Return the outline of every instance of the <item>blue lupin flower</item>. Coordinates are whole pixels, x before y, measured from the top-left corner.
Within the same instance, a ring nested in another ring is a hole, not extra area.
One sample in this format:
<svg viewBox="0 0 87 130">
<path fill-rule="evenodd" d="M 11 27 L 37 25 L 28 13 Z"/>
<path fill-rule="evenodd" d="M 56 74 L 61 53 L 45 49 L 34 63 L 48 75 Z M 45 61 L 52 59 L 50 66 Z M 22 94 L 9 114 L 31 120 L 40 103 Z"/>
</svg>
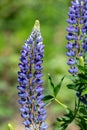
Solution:
<svg viewBox="0 0 87 130">
<path fill-rule="evenodd" d="M 82 66 L 86 66 L 87 64 L 87 35 L 86 37 L 87 33 L 87 0 L 83 0 L 82 14 L 82 21 L 83 19 L 82 30 L 81 28 L 82 32 L 82 38 L 83 36 L 82 46 L 82 54 L 83 52 L 82 56 L 83 54 L 84 65 Z M 76 94 L 80 101 L 86 105 L 87 107 L 87 94 L 82 95 L 83 89 L 80 89 L 79 92 L 78 90 Z M 85 74 L 86 74 L 86 73 L 85 72 Z"/>
<path fill-rule="evenodd" d="M 82 12 L 83 16 L 83 22 L 82 31 L 83 37 L 85 37 L 82 43 L 83 53 L 84 57 L 84 61 L 86 65 L 87 63 L 87 56 L 86 58 L 87 52 L 87 0 L 84 0 L 83 8 Z"/>
<path fill-rule="evenodd" d="M 21 108 L 20 109 L 21 115 L 24 119 L 23 124 L 25 125 L 25 129 L 28 130 L 47 130 L 48 127 L 46 123 L 45 124 L 46 116 L 46 111 L 44 107 L 45 105 L 42 99 L 43 99 L 44 95 L 43 94 L 43 90 L 44 90 L 42 86 L 43 84 L 42 76 L 43 76 L 42 72 L 43 66 L 42 66 L 44 54 L 44 46 L 42 41 L 42 37 L 40 31 L 40 27 L 39 22 L 40 21 L 36 20 L 35 25 L 31 34 L 27 40 L 26 39 L 25 44 L 22 49 L 21 54 L 19 66 L 20 70 L 18 73 L 18 78 L 19 86 L 17 87 L 19 91 L 18 94 L 19 98 L 20 96 L 19 104 L 21 104 Z"/>
<path fill-rule="evenodd" d="M 68 14 L 69 18 L 67 21 L 68 23 L 68 27 L 66 29 L 68 33 L 68 35 L 66 37 L 67 41 L 68 39 L 68 44 L 66 46 L 67 50 L 68 50 L 66 54 L 69 58 L 67 63 L 70 67 L 71 68 L 67 71 L 70 73 L 74 76 L 78 76 L 79 72 L 78 65 L 84 67 L 84 65 L 87 65 L 87 38 L 86 34 L 87 36 L 87 0 L 74 0 L 71 2 L 72 6 L 71 5 L 70 10 Z M 79 87 L 79 88 L 76 93 L 76 94 L 80 101 L 84 103 L 86 106 L 87 104 L 87 94 L 83 95 L 82 96 L 83 89 Z"/>
<path fill-rule="evenodd" d="M 82 27 L 80 27 L 82 23 L 82 19 L 81 14 L 82 7 L 81 0 L 75 0 L 71 2 L 71 7 L 68 9 L 70 10 L 68 14 L 69 18 L 67 19 L 68 25 L 68 27 L 66 29 L 68 33 L 66 37 L 67 41 L 68 39 L 68 44 L 66 45 L 67 51 L 66 55 L 70 58 L 69 59 L 67 63 L 70 67 L 71 68 L 67 71 L 73 75 L 76 75 L 78 72 L 77 63 L 78 65 L 79 58 L 81 54 L 82 50 L 81 48 L 80 41 L 82 38 L 81 34 L 80 36 L 81 28 Z"/>
</svg>

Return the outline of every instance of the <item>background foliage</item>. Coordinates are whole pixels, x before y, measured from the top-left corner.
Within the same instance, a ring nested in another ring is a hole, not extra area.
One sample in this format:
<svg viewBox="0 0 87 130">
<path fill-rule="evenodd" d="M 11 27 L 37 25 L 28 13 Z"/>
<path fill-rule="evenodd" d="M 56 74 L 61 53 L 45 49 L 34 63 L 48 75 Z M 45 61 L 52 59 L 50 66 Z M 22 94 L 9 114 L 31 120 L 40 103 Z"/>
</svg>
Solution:
<svg viewBox="0 0 87 130">
<path fill-rule="evenodd" d="M 71 1 L 67 0 L 68 1 L 62 0 L 23 0 L 25 1 L 18 0 L 0 0 L 0 130 L 4 130 L 6 126 L 5 125 L 5 121 L 6 123 L 15 117 L 13 116 L 18 113 L 17 99 L 17 88 L 16 90 L 17 82 L 17 75 L 20 50 L 25 41 L 29 35 L 36 19 L 39 19 L 41 24 L 41 30 L 45 47 L 45 56 L 43 66 L 44 64 L 44 75 L 45 83 L 44 85 L 46 89 L 45 93 L 49 93 L 49 84 L 47 78 L 49 73 L 51 74 L 55 83 L 59 83 L 58 82 L 62 76 L 63 75 L 67 73 L 66 57 L 65 55 L 66 51 L 65 46 L 66 42 L 65 37 L 66 33 L 65 29 L 67 24 L 66 22 L 68 7 Z M 64 102 L 72 107 L 74 91 L 72 95 L 70 90 L 65 91 L 66 89 L 65 85 L 64 85 L 58 98 Z M 55 106 L 55 101 L 54 103 L 54 107 L 50 106 L 51 110 L 54 114 L 54 118 L 51 117 L 48 111 L 48 123 L 53 122 L 53 118 L 54 120 L 57 112 L 60 116 L 64 111 L 60 106 L 56 105 Z M 68 83 L 65 79 L 64 84 Z M 50 123 L 53 125 L 49 128 L 56 124 Z"/>
</svg>

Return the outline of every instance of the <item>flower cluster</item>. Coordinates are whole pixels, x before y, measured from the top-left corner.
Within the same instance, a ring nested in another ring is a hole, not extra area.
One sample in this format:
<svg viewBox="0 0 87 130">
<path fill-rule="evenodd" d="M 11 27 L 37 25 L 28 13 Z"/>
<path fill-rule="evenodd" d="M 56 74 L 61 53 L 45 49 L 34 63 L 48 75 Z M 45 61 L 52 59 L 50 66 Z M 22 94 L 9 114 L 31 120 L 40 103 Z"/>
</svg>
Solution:
<svg viewBox="0 0 87 130">
<path fill-rule="evenodd" d="M 21 103 L 21 107 L 20 109 L 21 115 L 24 119 L 23 123 L 25 126 L 26 130 L 46 130 L 48 127 L 46 123 L 45 124 L 46 116 L 46 111 L 44 107 L 45 105 L 43 101 L 42 100 L 44 96 L 43 94 L 43 90 L 44 90 L 42 86 L 43 84 L 42 75 L 43 77 L 42 71 L 43 67 L 42 65 L 44 54 L 44 46 L 42 42 L 42 37 L 40 31 L 39 21 L 37 20 L 36 19 L 35 25 L 31 34 L 25 43 L 22 50 L 21 49 L 21 54 L 19 66 L 20 70 L 18 73 L 18 81 L 19 83 L 18 90 L 20 90 L 18 94 L 20 98 L 19 103 L 20 105 Z"/>
<path fill-rule="evenodd" d="M 68 20 L 67 18 L 68 26 L 66 29 L 68 33 L 68 35 L 66 37 L 67 41 L 68 39 L 68 44 L 66 46 L 67 50 L 68 50 L 66 54 L 69 58 L 67 63 L 70 67 L 70 69 L 68 71 L 74 76 L 78 76 L 79 73 L 81 73 L 79 70 L 78 66 L 82 66 L 83 67 L 87 66 L 87 35 L 86 37 L 87 31 L 87 0 L 74 0 L 71 2 L 72 6 L 71 5 L 70 10 L 68 14 L 69 18 Z M 87 94 L 83 95 L 82 96 L 83 89 L 81 88 L 83 86 L 80 86 L 80 87 L 77 91 L 76 94 L 80 101 L 87 105 Z M 85 75 L 85 72 L 84 73 Z"/>
<path fill-rule="evenodd" d="M 85 63 L 87 66 L 87 56 L 86 58 L 87 52 L 87 35 L 86 37 L 87 33 L 87 0 L 84 0 L 83 8 L 82 12 L 83 20 L 82 32 L 84 39 L 82 43 L 83 53 Z"/>
<path fill-rule="evenodd" d="M 67 19 L 68 25 L 68 27 L 66 29 L 68 33 L 68 35 L 66 37 L 67 41 L 68 39 L 68 44 L 66 46 L 67 50 L 68 50 L 66 54 L 69 58 L 68 62 L 67 63 L 70 67 L 70 69 L 68 70 L 72 75 L 76 75 L 78 72 L 78 68 L 76 66 L 78 63 L 79 58 L 82 54 L 81 45 L 80 46 L 80 41 L 82 37 L 80 34 L 81 30 L 81 26 L 82 22 L 81 12 L 82 8 L 81 1 L 80 1 L 76 0 L 78 1 L 73 1 L 71 2 L 72 6 L 71 5 L 70 10 L 68 14 L 69 18 Z"/>
</svg>

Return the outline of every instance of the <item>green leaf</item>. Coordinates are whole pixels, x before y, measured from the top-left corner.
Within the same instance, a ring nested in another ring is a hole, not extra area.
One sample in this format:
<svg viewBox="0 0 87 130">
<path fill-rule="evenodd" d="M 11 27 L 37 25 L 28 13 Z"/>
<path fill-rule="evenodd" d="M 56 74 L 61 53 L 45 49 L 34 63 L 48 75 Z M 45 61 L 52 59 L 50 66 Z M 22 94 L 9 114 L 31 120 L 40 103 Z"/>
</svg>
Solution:
<svg viewBox="0 0 87 130">
<path fill-rule="evenodd" d="M 78 75 L 80 79 L 84 79 L 87 80 L 87 76 L 84 74 L 81 73 L 79 74 Z"/>
<path fill-rule="evenodd" d="M 60 125 L 62 128 L 62 130 L 65 130 L 69 124 L 73 121 L 74 117 L 73 113 L 69 108 L 67 109 L 66 110 L 66 114 L 61 117 L 58 117 L 57 120 L 60 124 Z"/>
<path fill-rule="evenodd" d="M 51 74 L 48 74 L 48 78 L 50 82 L 50 84 L 53 90 L 54 90 L 55 85 L 54 84 L 50 75 Z"/>
<path fill-rule="evenodd" d="M 70 89 L 77 90 L 76 85 L 74 84 L 69 84 L 66 86 Z"/>
<path fill-rule="evenodd" d="M 57 84 L 55 88 L 54 89 L 54 96 L 56 97 L 62 85 L 62 83 L 64 79 L 65 75 L 58 84 L 58 86 Z"/>
<path fill-rule="evenodd" d="M 81 113 L 87 117 L 87 111 L 85 107 L 83 106 L 85 105 L 80 105 L 79 109 L 79 113 Z"/>
<path fill-rule="evenodd" d="M 78 65 L 78 69 L 81 71 L 85 71 L 85 68 L 82 66 Z"/>
<path fill-rule="evenodd" d="M 83 95 L 87 94 L 87 87 L 86 89 L 82 91 L 81 96 L 85 96 Z"/>
<path fill-rule="evenodd" d="M 57 120 L 58 121 L 60 122 L 64 120 L 63 119 L 62 117 L 58 117 Z"/>
<path fill-rule="evenodd" d="M 51 95 L 46 95 L 43 99 L 43 101 L 49 101 L 50 100 L 51 101 L 55 98 Z"/>
</svg>

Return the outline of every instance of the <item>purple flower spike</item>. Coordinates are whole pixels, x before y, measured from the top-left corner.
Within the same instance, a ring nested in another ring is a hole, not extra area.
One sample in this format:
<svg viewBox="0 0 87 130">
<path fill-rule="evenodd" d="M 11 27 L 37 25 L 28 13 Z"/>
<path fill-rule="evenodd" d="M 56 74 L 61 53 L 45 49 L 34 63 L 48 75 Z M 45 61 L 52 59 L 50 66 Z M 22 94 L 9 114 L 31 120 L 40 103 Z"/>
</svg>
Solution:
<svg viewBox="0 0 87 130">
<path fill-rule="evenodd" d="M 40 21 L 36 20 L 35 25 L 31 34 L 27 40 L 26 39 L 25 46 L 24 44 L 22 51 L 21 49 L 21 54 L 19 66 L 20 70 L 18 73 L 18 78 L 19 86 L 17 87 L 19 91 L 18 94 L 18 95 L 20 98 L 19 103 L 21 106 L 20 110 L 21 114 L 21 115 L 24 119 L 23 124 L 25 125 L 25 129 L 28 130 L 47 130 L 48 127 L 46 123 L 45 124 L 46 116 L 46 111 L 44 107 L 45 105 L 43 101 L 43 96 L 44 98 L 43 92 L 44 88 L 42 87 L 43 83 L 42 76 L 43 76 L 42 72 L 43 66 L 42 66 L 44 54 L 44 47 L 41 34 L 40 31 L 40 27 L 39 22 Z"/>
<path fill-rule="evenodd" d="M 87 0 L 84 0 L 83 8 L 82 12 L 83 10 L 83 23 L 82 30 L 83 36 L 86 36 L 82 44 L 83 52 L 87 54 Z M 87 59 L 85 59 L 86 61 L 84 62 L 87 62 Z"/>
<path fill-rule="evenodd" d="M 68 70 L 69 73 L 73 75 L 71 76 L 77 76 L 77 77 L 80 75 L 77 75 L 82 73 L 79 68 L 79 66 L 81 66 L 85 68 L 85 67 L 87 64 L 87 0 L 73 0 L 71 3 L 71 7 L 69 8 L 70 10 L 68 14 L 69 17 L 67 21 L 68 23 L 68 28 L 67 26 L 66 30 L 68 33 L 66 37 L 67 41 L 68 39 L 68 44 L 66 45 L 67 51 L 66 55 L 69 57 L 67 64 L 71 67 Z M 87 94 L 82 95 L 84 94 L 83 93 L 84 89 L 79 87 L 77 91 L 76 90 L 76 94 L 80 101 L 87 106 Z"/>
<path fill-rule="evenodd" d="M 80 43 L 80 42 L 82 38 L 81 29 L 83 22 L 82 13 L 82 9 L 83 5 L 82 7 L 82 2 L 80 2 L 84 0 L 73 0 L 71 3 L 71 8 L 70 6 L 68 16 L 69 18 L 67 19 L 68 25 L 68 27 L 66 29 L 68 33 L 66 37 L 67 41 L 68 39 L 68 44 L 66 45 L 67 51 L 66 55 L 69 57 L 70 57 L 67 63 L 70 67 L 69 71 L 67 71 L 73 75 L 76 75 L 78 73 L 78 69 L 76 68 L 77 64 L 78 62 L 79 64 L 79 57 L 82 53 L 82 49 Z M 72 69 L 71 67 L 72 65 Z"/>
</svg>

